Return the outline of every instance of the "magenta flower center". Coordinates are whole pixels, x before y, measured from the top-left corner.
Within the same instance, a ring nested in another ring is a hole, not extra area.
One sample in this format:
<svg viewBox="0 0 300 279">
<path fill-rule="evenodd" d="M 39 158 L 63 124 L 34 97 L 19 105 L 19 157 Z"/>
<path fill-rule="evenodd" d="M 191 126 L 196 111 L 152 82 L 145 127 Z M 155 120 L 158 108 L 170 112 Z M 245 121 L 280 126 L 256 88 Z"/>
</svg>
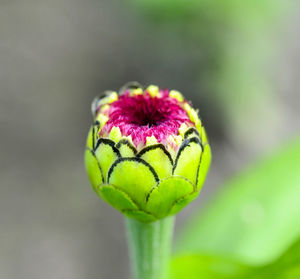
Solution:
<svg viewBox="0 0 300 279">
<path fill-rule="evenodd" d="M 100 135 L 108 134 L 113 127 L 119 127 L 119 128 L 123 136 L 131 136 L 133 141 L 136 146 L 146 143 L 146 138 L 153 136 L 161 143 L 164 143 L 170 135 L 177 136 L 179 127 L 184 123 L 190 124 L 191 122 L 186 111 L 180 106 L 177 100 L 168 96 L 168 94 L 163 94 L 162 97 L 152 97 L 147 93 L 140 95 L 131 96 L 127 93 L 121 96 L 120 96 L 118 100 L 111 104 L 108 113 L 109 120 L 106 123 L 100 133 Z"/>
</svg>

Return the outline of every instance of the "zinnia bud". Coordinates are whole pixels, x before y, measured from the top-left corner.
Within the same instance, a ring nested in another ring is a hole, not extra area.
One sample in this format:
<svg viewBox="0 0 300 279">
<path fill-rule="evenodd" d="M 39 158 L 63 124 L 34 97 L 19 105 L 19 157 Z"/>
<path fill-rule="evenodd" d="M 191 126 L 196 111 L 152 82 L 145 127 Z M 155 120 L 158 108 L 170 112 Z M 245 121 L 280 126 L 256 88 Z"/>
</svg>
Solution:
<svg viewBox="0 0 300 279">
<path fill-rule="evenodd" d="M 211 160 L 211 153 L 205 131 L 197 112 L 191 105 L 177 90 L 163 90 L 153 85 L 144 90 L 137 83 L 131 83 L 121 89 L 120 93 L 108 91 L 93 101 L 92 108 L 94 122 L 89 131 L 85 156 L 86 167 L 90 181 L 96 193 L 114 207 L 129 217 L 134 218 L 142 222 L 151 222 L 176 213 L 197 197 L 203 185 Z"/>
</svg>

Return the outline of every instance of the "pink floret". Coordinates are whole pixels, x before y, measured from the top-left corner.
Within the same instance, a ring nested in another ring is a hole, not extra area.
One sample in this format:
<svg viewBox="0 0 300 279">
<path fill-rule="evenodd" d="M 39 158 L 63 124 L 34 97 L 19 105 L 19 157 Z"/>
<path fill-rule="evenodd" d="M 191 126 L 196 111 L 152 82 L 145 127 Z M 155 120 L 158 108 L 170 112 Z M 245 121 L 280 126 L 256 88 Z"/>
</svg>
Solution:
<svg viewBox="0 0 300 279">
<path fill-rule="evenodd" d="M 111 104 L 108 114 L 109 119 L 100 132 L 100 136 L 107 135 L 114 126 L 119 127 L 122 134 L 126 136 L 131 136 L 134 144 L 137 146 L 146 143 L 146 138 L 149 137 L 154 136 L 159 143 L 165 143 L 167 138 L 171 135 L 178 135 L 178 130 L 182 123 L 190 124 L 191 122 L 185 110 L 181 107 L 176 99 L 169 97 L 168 91 L 164 90 L 162 96 L 163 97 L 151 97 L 148 93 L 140 95 L 131 96 L 127 93 L 119 97 L 118 100 Z"/>
</svg>

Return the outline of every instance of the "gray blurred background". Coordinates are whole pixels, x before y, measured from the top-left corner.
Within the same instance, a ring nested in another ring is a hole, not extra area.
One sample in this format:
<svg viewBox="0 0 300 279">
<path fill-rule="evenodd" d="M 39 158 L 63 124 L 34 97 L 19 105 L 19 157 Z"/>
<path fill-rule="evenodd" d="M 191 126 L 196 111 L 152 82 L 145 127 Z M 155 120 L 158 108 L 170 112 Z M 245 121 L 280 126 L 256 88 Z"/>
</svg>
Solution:
<svg viewBox="0 0 300 279">
<path fill-rule="evenodd" d="M 90 104 L 94 96 L 107 89 L 117 90 L 127 81 L 136 80 L 145 85 L 153 83 L 162 87 L 175 88 L 179 90 L 198 107 L 212 144 L 213 164 L 201 197 L 178 215 L 176 233 L 184 223 L 184 219 L 193 213 L 225 179 L 252 162 L 298 134 L 300 130 L 299 112 L 300 58 L 300 1 L 272 1 L 268 0 L 239 2 L 230 0 L 228 5 L 217 0 L 208 4 L 203 0 L 184 4 L 178 0 L 173 3 L 167 0 L 158 1 L 76 0 L 0 0 L 0 130 L 1 135 L 0 184 L 0 278 L 45 279 L 102 279 L 129 278 L 129 272 L 125 232 L 122 216 L 94 194 L 89 184 L 84 170 L 83 155 L 85 140 L 91 121 Z"/>
</svg>

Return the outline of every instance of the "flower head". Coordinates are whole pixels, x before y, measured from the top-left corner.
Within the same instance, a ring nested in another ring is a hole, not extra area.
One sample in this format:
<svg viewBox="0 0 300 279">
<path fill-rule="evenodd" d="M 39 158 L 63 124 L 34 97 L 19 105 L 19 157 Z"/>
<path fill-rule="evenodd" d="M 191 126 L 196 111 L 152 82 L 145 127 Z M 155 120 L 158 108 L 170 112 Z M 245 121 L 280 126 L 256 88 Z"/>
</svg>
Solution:
<svg viewBox="0 0 300 279">
<path fill-rule="evenodd" d="M 143 222 L 150 222 L 176 213 L 197 196 L 202 187 L 210 164 L 211 154 L 205 131 L 196 112 L 177 90 L 163 90 L 153 85 L 144 90 L 137 83 L 131 83 L 123 87 L 119 94 L 109 90 L 92 102 L 92 110 L 94 121 L 88 136 L 85 157 L 86 166 L 89 178 L 94 189 L 102 198 L 129 217 L 131 217 Z"/>
</svg>

